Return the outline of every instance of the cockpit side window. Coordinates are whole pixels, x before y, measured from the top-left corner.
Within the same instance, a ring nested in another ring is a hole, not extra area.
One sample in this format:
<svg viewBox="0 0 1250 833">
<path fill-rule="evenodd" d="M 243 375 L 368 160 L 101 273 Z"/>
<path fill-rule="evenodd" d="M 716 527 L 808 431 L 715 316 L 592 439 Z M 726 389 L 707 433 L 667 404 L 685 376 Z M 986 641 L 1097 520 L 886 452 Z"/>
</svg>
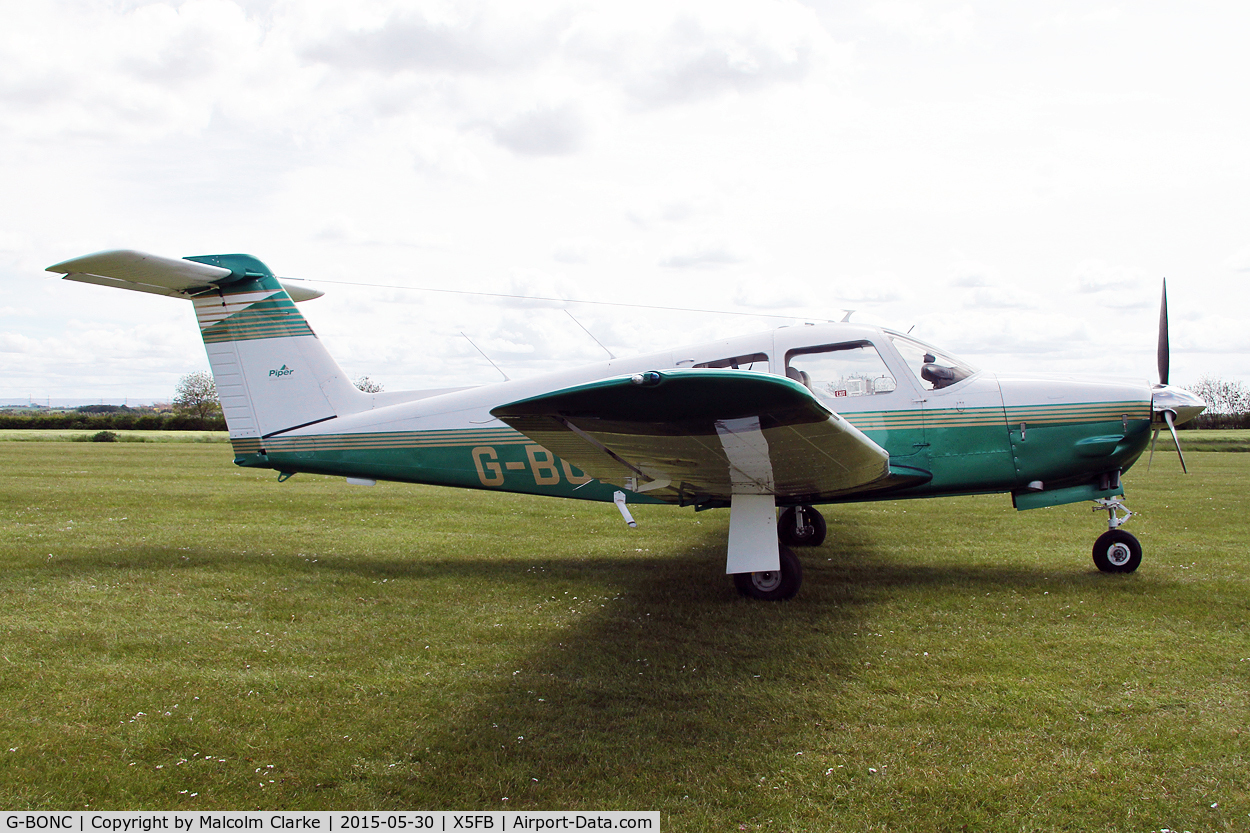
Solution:
<svg viewBox="0 0 1250 833">
<path fill-rule="evenodd" d="M 786 376 L 800 382 L 822 399 L 835 400 L 847 397 L 871 396 L 893 392 L 898 385 L 874 345 L 865 341 L 790 350 L 786 358 Z"/>
<path fill-rule="evenodd" d="M 951 386 L 977 372 L 977 368 L 921 342 L 894 334 L 891 339 L 905 362 L 926 390 L 938 390 Z"/>
<path fill-rule="evenodd" d="M 769 369 L 769 360 L 767 355 L 763 353 L 754 353 L 695 364 L 695 368 L 721 368 L 751 370 L 766 373 Z"/>
</svg>

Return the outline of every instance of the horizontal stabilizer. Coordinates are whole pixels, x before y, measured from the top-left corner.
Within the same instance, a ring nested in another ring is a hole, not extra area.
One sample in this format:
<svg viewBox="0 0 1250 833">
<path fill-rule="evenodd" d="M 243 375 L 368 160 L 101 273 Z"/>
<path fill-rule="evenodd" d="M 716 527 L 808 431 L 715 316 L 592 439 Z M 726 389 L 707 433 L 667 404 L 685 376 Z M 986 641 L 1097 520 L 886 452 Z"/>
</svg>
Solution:
<svg viewBox="0 0 1250 833">
<path fill-rule="evenodd" d="M 48 267 L 47 271 L 62 274 L 69 280 L 174 297 L 188 298 L 243 278 L 228 269 L 190 260 L 169 258 L 132 250 L 110 250 L 76 258 Z M 308 300 L 324 295 L 321 291 L 280 281 L 283 287 L 294 301 Z"/>
</svg>

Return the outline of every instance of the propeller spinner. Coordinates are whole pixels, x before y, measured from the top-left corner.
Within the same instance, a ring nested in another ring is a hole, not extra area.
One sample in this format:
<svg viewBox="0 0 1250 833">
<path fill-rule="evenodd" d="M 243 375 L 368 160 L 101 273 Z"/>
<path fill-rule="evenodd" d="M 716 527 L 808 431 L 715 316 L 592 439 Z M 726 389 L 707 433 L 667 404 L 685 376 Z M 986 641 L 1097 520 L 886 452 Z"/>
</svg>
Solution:
<svg viewBox="0 0 1250 833">
<path fill-rule="evenodd" d="M 1156 424 L 1151 442 L 1150 462 L 1153 456 L 1155 442 L 1161 429 L 1160 422 L 1167 425 L 1173 439 L 1183 471 L 1188 473 L 1176 430 L 1176 425 L 1182 424 L 1194 418 L 1206 408 L 1206 403 L 1190 391 L 1169 385 L 1170 355 L 1167 308 L 1166 281 L 1164 278 L 1160 312 L 1157 354 L 1159 383 L 1153 387 L 1152 396 L 1153 419 Z"/>
</svg>

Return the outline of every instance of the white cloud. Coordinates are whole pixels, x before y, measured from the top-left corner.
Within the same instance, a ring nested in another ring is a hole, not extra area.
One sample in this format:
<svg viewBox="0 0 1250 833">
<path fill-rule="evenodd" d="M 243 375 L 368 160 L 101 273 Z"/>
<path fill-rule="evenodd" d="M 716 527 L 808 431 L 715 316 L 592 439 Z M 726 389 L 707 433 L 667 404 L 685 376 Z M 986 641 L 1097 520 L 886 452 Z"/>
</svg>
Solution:
<svg viewBox="0 0 1250 833">
<path fill-rule="evenodd" d="M 971 4 L 963 4 L 943 9 L 935 8 L 938 4 L 931 3 L 909 2 L 902 0 L 879 0 L 868 5 L 865 11 L 868 17 L 916 42 L 927 43 L 950 41 L 962 43 L 972 39 L 976 29 L 976 14 Z"/>
<path fill-rule="evenodd" d="M 517 72 L 532 68 L 558 45 L 560 23 L 544 17 L 513 13 L 508 5 L 468 2 L 456 4 L 421 4 L 425 8 L 398 8 L 381 20 L 323 31 L 299 50 L 308 59 L 346 70 L 363 70 L 387 74 L 405 72 L 463 74 Z"/>
<path fill-rule="evenodd" d="M 0 38 L 0 58 L 6 65 L 0 92 L 8 113 L 4 123 L 27 138 L 75 135 L 100 142 L 119 138 L 147 143 L 168 135 L 187 135 L 205 128 L 216 113 L 229 108 L 232 94 L 249 85 L 264 84 L 258 57 L 262 54 L 261 28 L 229 0 L 190 0 L 177 6 L 157 2 L 118 13 L 107 7 L 89 3 L 26 4 L 18 22 L 6 17 L 7 37 Z"/>
<path fill-rule="evenodd" d="M 678 269 L 697 268 L 703 269 L 725 267 L 745 262 L 747 257 L 735 250 L 734 246 L 724 241 L 714 240 L 695 240 L 678 244 L 658 260 L 659 266 Z"/>
<path fill-rule="evenodd" d="M 1144 293 L 1143 289 L 1146 275 L 1141 268 L 1108 263 L 1101 260 L 1087 260 L 1077 265 L 1074 274 L 1078 289 L 1081 293 L 1112 292 L 1123 293 L 1137 301 Z"/>
<path fill-rule="evenodd" d="M 585 264 L 591 262 L 592 254 L 598 247 L 598 243 L 594 239 L 583 237 L 563 238 L 556 241 L 551 248 L 551 256 L 553 260 L 568 264 Z"/>
<path fill-rule="evenodd" d="M 583 117 L 576 107 L 567 104 L 562 106 L 534 109 L 514 115 L 493 126 L 491 133 L 498 143 L 518 154 L 530 156 L 556 156 L 574 153 L 581 149 L 586 137 L 586 128 Z"/>
<path fill-rule="evenodd" d="M 965 299 L 963 303 L 964 308 L 979 309 L 1018 309 L 1023 310 L 1039 308 L 1042 304 L 1041 298 L 1033 292 L 1019 290 L 1013 288 L 993 287 L 977 287 Z"/>
<path fill-rule="evenodd" d="M 1220 266 L 1226 269 L 1239 272 L 1250 272 L 1250 245 L 1238 250 L 1220 262 Z"/>
<path fill-rule="evenodd" d="M 972 261 L 960 261 L 947 268 L 949 286 L 960 288 L 975 288 L 990 287 L 994 282 L 994 273 L 990 266 Z"/>
<path fill-rule="evenodd" d="M 717 97 L 726 93 L 746 93 L 776 84 L 799 81 L 830 60 L 844 60 L 813 13 L 797 3 L 784 0 L 763 0 L 751 3 L 720 4 L 644 2 L 625 5 L 600 4 L 584 7 L 570 30 L 569 52 L 617 83 L 635 105 L 646 107 L 673 106 Z"/>
<path fill-rule="evenodd" d="M 863 275 L 850 280 L 840 282 L 835 287 L 836 296 L 848 303 L 875 305 L 888 304 L 902 300 L 905 295 L 897 288 L 904 282 L 899 276 L 887 275 Z"/>
</svg>

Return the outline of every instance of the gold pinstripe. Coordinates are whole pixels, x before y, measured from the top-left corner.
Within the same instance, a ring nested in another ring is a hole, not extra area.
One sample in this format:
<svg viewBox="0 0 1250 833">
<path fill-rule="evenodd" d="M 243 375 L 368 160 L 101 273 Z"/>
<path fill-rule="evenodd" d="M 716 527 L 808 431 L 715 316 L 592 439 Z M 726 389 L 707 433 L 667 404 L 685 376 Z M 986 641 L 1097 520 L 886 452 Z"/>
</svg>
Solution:
<svg viewBox="0 0 1250 833">
<path fill-rule="evenodd" d="M 1151 404 L 1147 401 L 1123 401 L 1071 404 L 1015 406 L 1007 408 L 1007 421 L 1012 424 L 1022 422 L 1041 424 L 1066 424 L 1086 422 L 1114 421 L 1126 416 L 1132 419 L 1149 419 L 1151 415 Z"/>
<path fill-rule="evenodd" d="M 298 437 L 273 437 L 264 442 L 265 447 L 271 452 L 311 452 L 365 450 L 395 450 L 409 448 L 442 448 L 469 447 L 481 445 L 518 445 L 533 444 L 532 440 L 510 429 L 462 429 L 455 430 L 416 432 L 381 432 L 362 434 L 333 434 Z"/>
<path fill-rule="evenodd" d="M 1114 402 L 1070 403 L 1051 405 L 1012 406 L 1005 409 L 995 408 L 912 410 L 908 411 L 843 413 L 839 414 L 858 429 L 869 431 L 894 430 L 912 430 L 990 426 L 1000 426 L 1022 422 L 1038 425 L 1115 421 L 1127 416 L 1131 419 L 1150 419 L 1150 402 L 1134 401 Z"/>
<path fill-rule="evenodd" d="M 232 438 L 230 441 L 233 449 L 236 454 L 259 454 L 262 447 L 260 438 L 252 437 L 250 438 Z"/>
</svg>

